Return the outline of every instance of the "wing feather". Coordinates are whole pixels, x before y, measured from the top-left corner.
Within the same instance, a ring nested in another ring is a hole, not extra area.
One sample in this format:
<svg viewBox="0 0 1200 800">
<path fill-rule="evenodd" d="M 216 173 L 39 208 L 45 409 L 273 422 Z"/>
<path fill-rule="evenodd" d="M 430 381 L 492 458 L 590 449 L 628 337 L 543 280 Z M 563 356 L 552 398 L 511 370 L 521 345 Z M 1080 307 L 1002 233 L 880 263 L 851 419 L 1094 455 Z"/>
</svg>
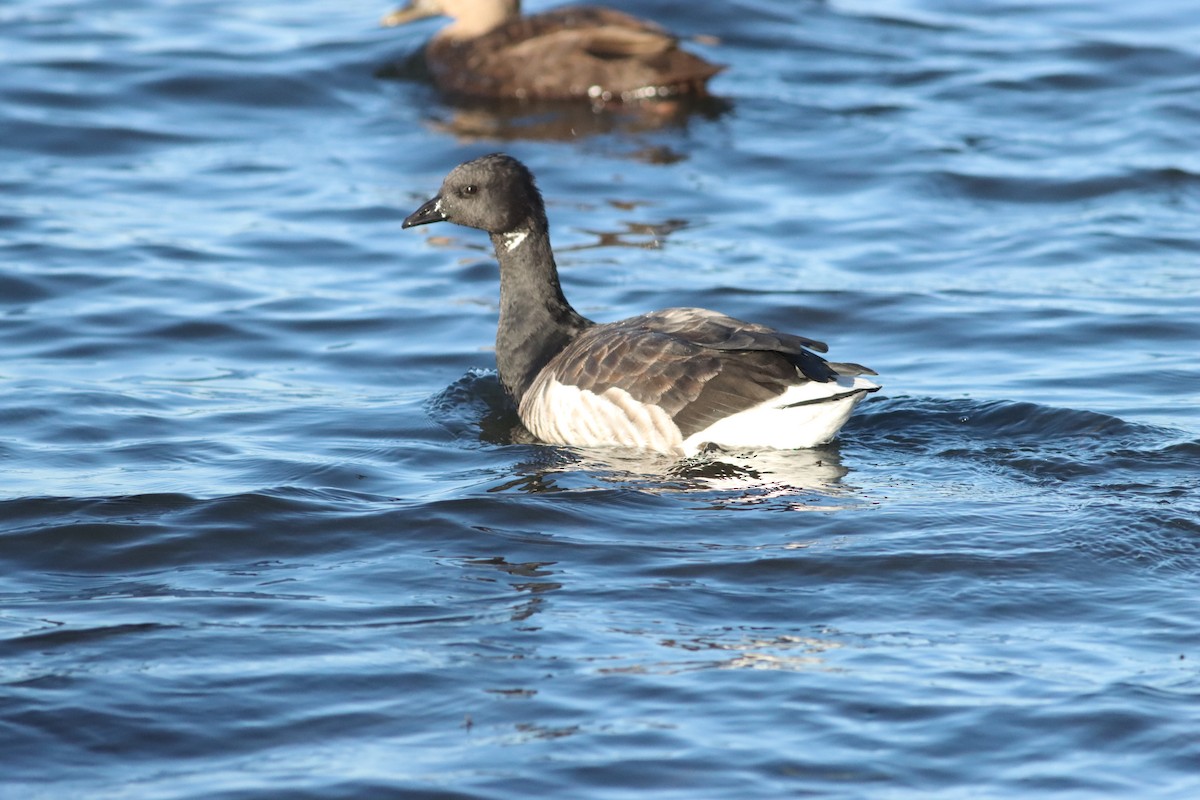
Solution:
<svg viewBox="0 0 1200 800">
<path fill-rule="evenodd" d="M 426 49 L 427 61 L 439 87 L 463 95 L 556 98 L 587 96 L 594 86 L 617 96 L 649 86 L 701 86 L 721 69 L 678 47 L 678 39 L 657 25 L 610 9 L 583 6 L 562 8 L 509 20 L 484 35 L 465 41 L 435 36 Z"/>
<path fill-rule="evenodd" d="M 706 309 L 692 308 L 669 308 L 632 318 L 629 322 L 640 321 L 649 329 L 686 336 L 689 340 L 713 349 L 730 350 L 770 350 L 780 352 L 795 352 L 809 350 L 825 353 L 829 348 L 824 342 L 801 336 L 782 332 L 760 324 L 747 322 Z"/>
<path fill-rule="evenodd" d="M 613 386 L 624 391 L 637 403 L 658 406 L 675 422 L 684 438 L 730 416 L 782 395 L 790 387 L 813 381 L 828 383 L 843 375 L 875 374 L 856 364 L 830 364 L 811 350 L 826 350 L 823 343 L 701 309 L 676 308 L 664 310 L 586 329 L 548 363 L 539 382 L 552 381 L 601 395 Z"/>
</svg>

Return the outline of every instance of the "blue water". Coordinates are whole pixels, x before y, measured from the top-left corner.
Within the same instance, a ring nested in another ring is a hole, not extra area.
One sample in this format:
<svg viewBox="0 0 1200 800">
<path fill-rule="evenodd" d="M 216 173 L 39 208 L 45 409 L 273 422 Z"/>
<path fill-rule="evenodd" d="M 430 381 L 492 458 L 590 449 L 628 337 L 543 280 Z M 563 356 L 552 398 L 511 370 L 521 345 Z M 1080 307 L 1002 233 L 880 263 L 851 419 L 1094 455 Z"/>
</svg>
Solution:
<svg viewBox="0 0 1200 800">
<path fill-rule="evenodd" d="M 1200 797 L 1200 223 L 1200 15 L 1178 1 L 849 0 L 625 4 L 685 34 L 720 37 L 691 47 L 730 66 L 712 85 L 724 103 L 673 116 L 565 114 L 452 106 L 420 79 L 409 58 L 437 24 L 380 31 L 381 2 L 9 0 L 0 7 L 0 790 L 3 798 L 412 798 L 1053 797 Z M 516 431 L 492 370 L 498 281 L 485 236 L 449 225 L 402 231 L 399 224 L 459 161 L 501 148 L 528 162 L 545 192 L 567 294 L 584 314 L 603 321 L 671 305 L 701 305 L 831 342 L 832 356 L 878 369 L 885 389 L 862 405 L 837 442 L 819 450 L 690 461 L 530 444 Z"/>
</svg>

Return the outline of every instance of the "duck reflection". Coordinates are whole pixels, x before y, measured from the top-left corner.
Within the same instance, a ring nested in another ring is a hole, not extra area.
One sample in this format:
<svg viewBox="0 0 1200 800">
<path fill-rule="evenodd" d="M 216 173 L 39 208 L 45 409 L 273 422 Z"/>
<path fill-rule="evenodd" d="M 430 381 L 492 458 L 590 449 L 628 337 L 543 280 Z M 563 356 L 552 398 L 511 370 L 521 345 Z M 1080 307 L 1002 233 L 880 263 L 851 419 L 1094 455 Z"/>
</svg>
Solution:
<svg viewBox="0 0 1200 800">
<path fill-rule="evenodd" d="M 456 137 L 461 143 L 488 142 L 521 140 L 563 142 L 611 134 L 634 136 L 665 130 L 685 130 L 693 117 L 708 120 L 718 119 L 732 107 L 727 101 L 709 97 L 702 99 L 687 99 L 590 107 L 562 103 L 494 101 L 450 99 L 444 107 L 429 107 L 425 112 L 426 122 L 433 130 Z M 686 158 L 683 154 L 669 147 L 640 144 L 626 156 L 640 162 L 660 165 L 675 163 Z"/>
</svg>

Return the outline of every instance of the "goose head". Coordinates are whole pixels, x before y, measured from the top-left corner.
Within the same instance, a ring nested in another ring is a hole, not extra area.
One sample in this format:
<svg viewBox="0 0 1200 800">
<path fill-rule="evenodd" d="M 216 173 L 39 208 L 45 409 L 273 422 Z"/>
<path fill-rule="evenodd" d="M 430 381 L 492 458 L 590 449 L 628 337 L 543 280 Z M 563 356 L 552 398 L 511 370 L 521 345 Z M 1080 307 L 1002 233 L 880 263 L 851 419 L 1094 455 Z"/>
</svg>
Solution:
<svg viewBox="0 0 1200 800">
<path fill-rule="evenodd" d="M 524 164 L 508 155 L 496 153 L 461 164 L 447 175 L 437 195 L 426 202 L 403 221 L 404 228 L 444 221 L 482 230 L 494 235 L 501 235 L 521 231 L 544 230 L 546 226 L 544 205 L 532 174 Z"/>
</svg>

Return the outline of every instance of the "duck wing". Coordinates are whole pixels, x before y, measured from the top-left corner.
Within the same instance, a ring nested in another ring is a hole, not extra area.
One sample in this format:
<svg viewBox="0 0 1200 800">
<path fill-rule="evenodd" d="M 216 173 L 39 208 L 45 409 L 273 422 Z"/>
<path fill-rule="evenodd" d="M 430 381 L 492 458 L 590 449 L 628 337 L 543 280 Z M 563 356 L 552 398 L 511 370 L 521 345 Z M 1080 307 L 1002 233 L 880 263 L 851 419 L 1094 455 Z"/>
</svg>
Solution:
<svg viewBox="0 0 1200 800">
<path fill-rule="evenodd" d="M 614 43 L 615 50 L 609 50 L 602 45 L 605 37 L 612 37 L 614 42 L 619 42 L 624 31 L 631 41 L 640 40 L 643 48 L 654 42 L 653 52 L 660 52 L 678 44 L 677 38 L 655 23 L 608 8 L 588 6 L 568 6 L 506 21 L 488 34 L 499 46 L 516 47 L 537 40 L 550 40 L 562 34 L 574 34 L 583 37 L 577 41 L 587 41 L 590 34 L 595 33 L 597 53 L 618 54 L 621 46 Z"/>
<path fill-rule="evenodd" d="M 824 383 L 836 381 L 838 375 L 875 374 L 860 365 L 830 364 L 811 350 L 825 351 L 825 344 L 702 309 L 678 308 L 660 311 L 586 329 L 548 364 L 529 391 L 538 392 L 557 384 L 601 395 L 613 388 L 621 390 L 635 403 L 660 408 L 678 427 L 683 440 L 725 418 L 754 407 L 783 395 L 789 388 L 813 381 Z"/>
<path fill-rule="evenodd" d="M 498 97 L 623 99 L 645 89 L 702 92 L 704 82 L 723 69 L 679 48 L 678 39 L 657 25 L 611 9 L 582 6 L 563 8 L 508 21 L 480 37 L 462 42 L 435 38 L 426 54 L 436 81 L 442 88 L 468 95 Z"/>
</svg>

